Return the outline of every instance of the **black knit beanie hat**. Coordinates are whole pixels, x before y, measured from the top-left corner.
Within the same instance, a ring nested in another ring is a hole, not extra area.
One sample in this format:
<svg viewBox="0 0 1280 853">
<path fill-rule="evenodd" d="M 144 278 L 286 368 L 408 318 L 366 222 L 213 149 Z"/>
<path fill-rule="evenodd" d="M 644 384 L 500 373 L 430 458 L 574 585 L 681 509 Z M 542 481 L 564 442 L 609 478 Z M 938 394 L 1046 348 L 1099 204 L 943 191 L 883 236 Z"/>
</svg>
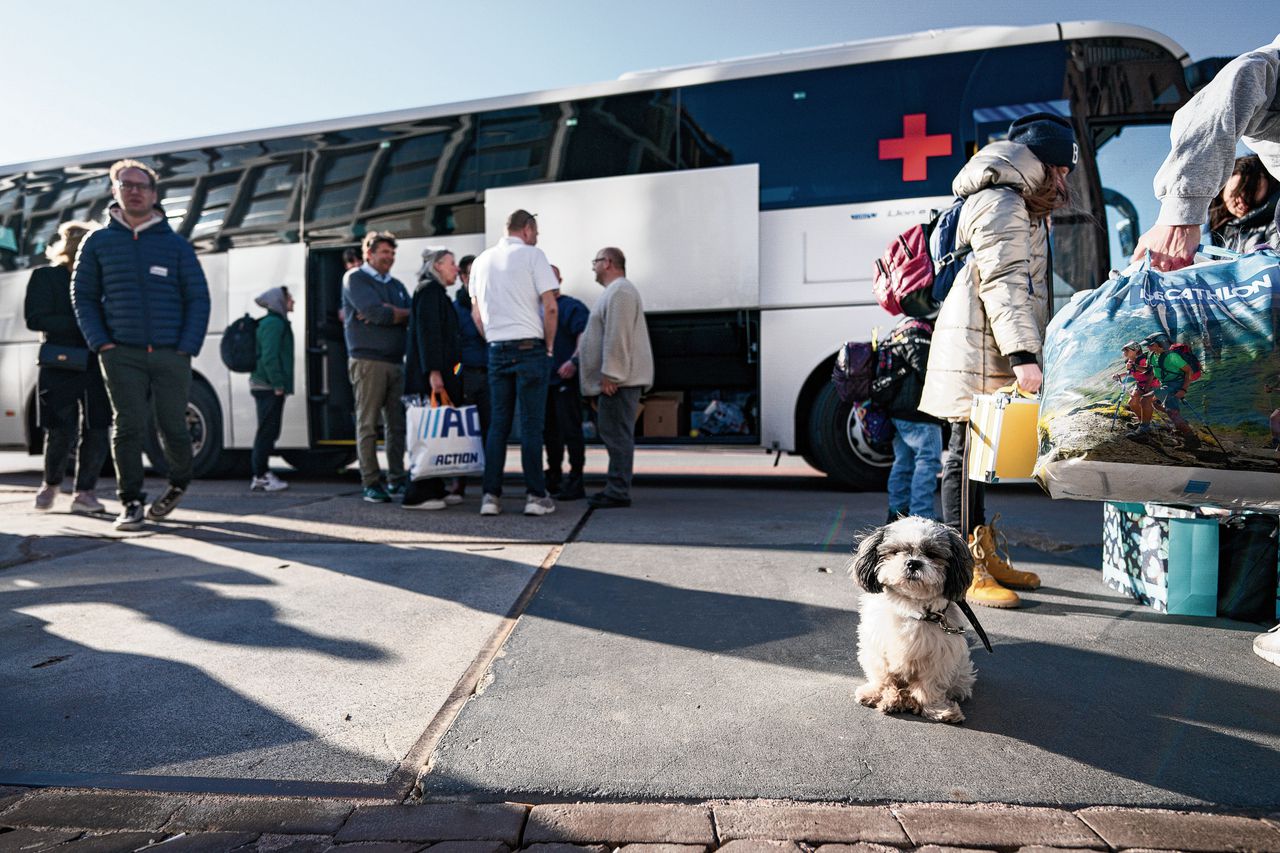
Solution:
<svg viewBox="0 0 1280 853">
<path fill-rule="evenodd" d="M 1079 150 L 1071 124 L 1065 117 L 1046 112 L 1036 112 L 1014 119 L 1009 128 L 1007 140 L 1025 145 L 1045 164 L 1055 166 L 1065 166 L 1071 171 L 1079 161 Z"/>
</svg>

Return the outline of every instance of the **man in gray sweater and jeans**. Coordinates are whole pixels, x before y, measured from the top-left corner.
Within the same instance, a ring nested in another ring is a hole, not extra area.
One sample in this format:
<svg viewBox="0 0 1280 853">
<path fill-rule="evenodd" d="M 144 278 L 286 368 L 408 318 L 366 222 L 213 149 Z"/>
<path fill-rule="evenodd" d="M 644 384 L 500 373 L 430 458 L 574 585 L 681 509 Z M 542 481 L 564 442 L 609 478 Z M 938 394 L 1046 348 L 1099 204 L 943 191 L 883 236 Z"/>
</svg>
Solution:
<svg viewBox="0 0 1280 853">
<path fill-rule="evenodd" d="M 1153 269 L 1172 270 L 1189 265 L 1201 240 L 1201 226 L 1206 220 L 1209 203 L 1222 190 L 1234 168 L 1236 145 L 1241 140 L 1258 155 L 1269 172 L 1280 181 L 1280 35 L 1273 42 L 1236 58 L 1175 114 L 1171 131 L 1171 151 L 1155 178 L 1155 193 L 1162 206 L 1156 225 L 1141 236 L 1133 260 L 1149 252 Z M 1254 639 L 1255 654 L 1280 667 L 1280 624 Z"/>
<path fill-rule="evenodd" d="M 411 302 L 406 286 L 389 274 L 395 259 L 396 241 L 390 233 L 370 232 L 363 240 L 365 263 L 346 272 L 343 284 L 344 333 L 349 356 L 349 376 L 355 394 L 357 449 L 365 502 L 390 503 L 391 495 L 402 494 L 406 486 L 405 455 L 405 412 L 401 401 L 404 391 L 404 357 L 406 346 L 406 331 Z M 385 442 L 388 461 L 388 484 L 384 485 L 377 455 L 377 428 L 380 413 L 386 424 Z"/>
<path fill-rule="evenodd" d="M 592 262 L 595 280 L 606 288 L 592 310 L 579 347 L 580 379 L 583 396 L 597 397 L 598 433 L 608 452 L 609 463 L 606 485 L 603 491 L 590 497 L 587 503 L 596 509 L 629 507 L 634 454 L 634 429 L 641 394 L 654 382 L 654 363 L 640 291 L 625 277 L 626 260 L 620 248 L 606 247 L 597 252 Z"/>
</svg>

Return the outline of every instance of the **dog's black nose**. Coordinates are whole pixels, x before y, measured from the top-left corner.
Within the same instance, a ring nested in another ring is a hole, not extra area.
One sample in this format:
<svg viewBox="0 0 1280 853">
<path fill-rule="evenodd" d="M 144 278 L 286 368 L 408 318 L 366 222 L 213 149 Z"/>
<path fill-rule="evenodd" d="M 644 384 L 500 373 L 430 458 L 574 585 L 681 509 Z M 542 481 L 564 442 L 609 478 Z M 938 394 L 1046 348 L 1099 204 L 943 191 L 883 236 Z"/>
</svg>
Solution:
<svg viewBox="0 0 1280 853">
<path fill-rule="evenodd" d="M 912 573 L 919 572 L 923 567 L 923 561 L 916 559 L 908 559 L 905 564 L 907 571 Z"/>
</svg>

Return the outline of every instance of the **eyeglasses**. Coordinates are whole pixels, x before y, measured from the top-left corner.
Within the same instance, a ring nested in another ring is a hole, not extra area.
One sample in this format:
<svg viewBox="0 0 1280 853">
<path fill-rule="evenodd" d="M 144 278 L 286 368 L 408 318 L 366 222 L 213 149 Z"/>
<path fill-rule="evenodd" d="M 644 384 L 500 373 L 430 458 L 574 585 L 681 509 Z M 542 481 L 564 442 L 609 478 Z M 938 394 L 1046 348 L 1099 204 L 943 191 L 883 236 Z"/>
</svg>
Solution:
<svg viewBox="0 0 1280 853">
<path fill-rule="evenodd" d="M 599 263 L 605 262 L 609 259 L 602 257 L 598 257 L 592 260 L 592 265 Z"/>
<path fill-rule="evenodd" d="M 116 181 L 115 186 L 123 192 L 131 191 L 146 192 L 154 190 L 154 186 L 149 183 L 142 183 L 126 181 Z"/>
</svg>

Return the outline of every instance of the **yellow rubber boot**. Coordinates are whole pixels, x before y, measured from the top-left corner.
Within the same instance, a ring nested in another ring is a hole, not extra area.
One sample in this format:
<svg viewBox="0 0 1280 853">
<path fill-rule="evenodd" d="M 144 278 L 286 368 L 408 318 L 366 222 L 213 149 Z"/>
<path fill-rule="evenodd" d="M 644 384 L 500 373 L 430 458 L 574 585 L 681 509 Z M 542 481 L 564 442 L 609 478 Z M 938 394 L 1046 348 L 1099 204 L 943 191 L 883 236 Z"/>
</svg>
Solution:
<svg viewBox="0 0 1280 853">
<path fill-rule="evenodd" d="M 1039 588 L 1041 584 L 1040 578 L 1035 573 L 1014 569 L 1010 563 L 1006 544 L 1003 555 L 997 550 L 996 539 L 1003 541 L 1003 537 L 995 527 L 995 522 L 1001 517 L 997 513 L 988 525 L 980 525 L 974 528 L 971 547 L 975 562 L 983 562 L 987 570 L 997 582 L 1006 587 L 1025 590 L 1034 590 Z"/>
<path fill-rule="evenodd" d="M 975 561 L 973 579 L 965 597 L 970 603 L 983 606 L 1006 609 L 1017 608 L 1020 604 L 1020 598 L 1015 592 L 1000 585 L 986 569 L 982 561 Z"/>
</svg>

